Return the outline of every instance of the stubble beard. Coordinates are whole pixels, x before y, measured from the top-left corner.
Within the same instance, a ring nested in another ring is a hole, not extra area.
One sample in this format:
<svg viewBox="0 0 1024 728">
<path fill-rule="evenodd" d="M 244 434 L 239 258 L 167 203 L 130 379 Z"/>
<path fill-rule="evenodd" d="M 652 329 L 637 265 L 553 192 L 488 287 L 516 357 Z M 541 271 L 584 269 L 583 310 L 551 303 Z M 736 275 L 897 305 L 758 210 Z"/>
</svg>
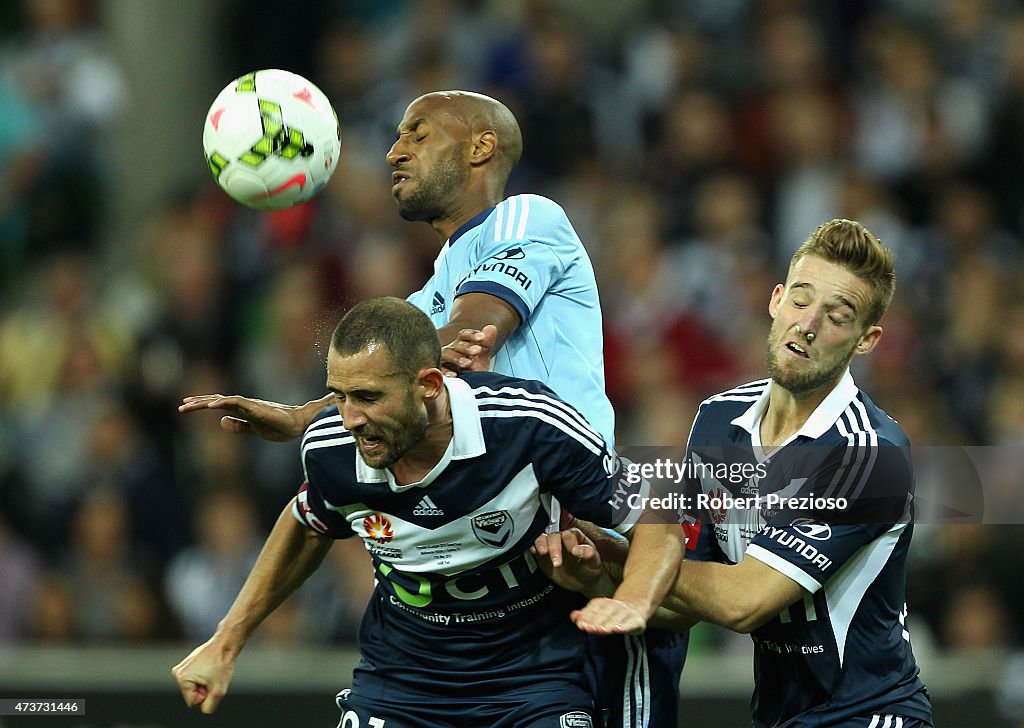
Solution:
<svg viewBox="0 0 1024 728">
<path fill-rule="evenodd" d="M 397 198 L 399 215 L 405 220 L 415 222 L 431 222 L 447 214 L 446 204 L 453 198 L 453 193 L 464 185 L 468 177 L 468 170 L 459 163 L 465 144 L 464 142 L 455 146 L 450 156 L 438 162 L 428 177 L 419 179 L 417 189 L 405 198 Z"/>
<path fill-rule="evenodd" d="M 839 358 L 835 363 L 820 369 L 818 364 L 812 364 L 805 372 L 793 371 L 784 367 L 780 361 L 778 351 L 783 342 L 783 336 L 777 335 L 774 324 L 768 336 L 766 359 L 769 376 L 774 382 L 792 394 L 799 395 L 810 393 L 833 381 L 849 366 L 853 356 L 853 348 L 844 356 Z"/>
<path fill-rule="evenodd" d="M 395 426 L 394 435 L 380 433 L 383 452 L 369 457 L 361 451 L 362 456 L 367 465 L 376 469 L 388 469 L 399 460 L 413 447 L 426 437 L 429 425 L 429 421 L 426 412 L 417 412 L 414 406 L 412 394 L 410 395 L 409 408 L 409 417 Z"/>
</svg>

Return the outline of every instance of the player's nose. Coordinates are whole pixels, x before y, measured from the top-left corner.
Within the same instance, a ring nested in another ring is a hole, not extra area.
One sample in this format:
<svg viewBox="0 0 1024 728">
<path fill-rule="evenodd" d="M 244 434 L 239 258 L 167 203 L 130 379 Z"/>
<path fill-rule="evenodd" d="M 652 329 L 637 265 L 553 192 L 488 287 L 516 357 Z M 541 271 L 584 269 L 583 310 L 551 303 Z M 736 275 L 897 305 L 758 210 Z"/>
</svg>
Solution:
<svg viewBox="0 0 1024 728">
<path fill-rule="evenodd" d="M 397 140 L 392 146 L 386 156 L 386 160 L 389 165 L 393 167 L 397 167 L 409 160 L 409 155 L 403 148 L 401 140 Z"/>
<path fill-rule="evenodd" d="M 340 412 L 345 427 L 351 431 L 360 426 L 366 424 L 367 420 L 365 414 L 361 408 L 346 401 L 340 408 Z"/>
</svg>

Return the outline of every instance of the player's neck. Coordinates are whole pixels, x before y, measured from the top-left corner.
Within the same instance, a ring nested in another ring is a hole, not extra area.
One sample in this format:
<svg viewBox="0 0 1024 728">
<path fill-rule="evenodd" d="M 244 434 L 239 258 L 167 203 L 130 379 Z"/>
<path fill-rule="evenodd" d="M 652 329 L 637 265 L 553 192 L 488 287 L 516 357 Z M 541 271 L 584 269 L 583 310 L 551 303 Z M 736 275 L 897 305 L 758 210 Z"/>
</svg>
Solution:
<svg viewBox="0 0 1024 728">
<path fill-rule="evenodd" d="M 832 387 L 821 387 L 811 392 L 797 395 L 772 381 L 768 405 L 760 424 L 760 438 L 762 447 L 769 450 L 776 448 L 800 430 L 820 404 L 831 391 Z"/>
<path fill-rule="evenodd" d="M 454 233 L 466 223 L 485 210 L 501 202 L 502 198 L 501 194 L 486 193 L 482 191 L 466 194 L 447 214 L 430 222 L 442 246 Z"/>
<path fill-rule="evenodd" d="M 447 390 L 443 389 L 437 400 L 428 405 L 429 423 L 425 437 L 407 452 L 389 468 L 399 484 L 409 484 L 421 481 L 438 463 L 447 451 L 453 435 L 453 423 Z"/>
</svg>

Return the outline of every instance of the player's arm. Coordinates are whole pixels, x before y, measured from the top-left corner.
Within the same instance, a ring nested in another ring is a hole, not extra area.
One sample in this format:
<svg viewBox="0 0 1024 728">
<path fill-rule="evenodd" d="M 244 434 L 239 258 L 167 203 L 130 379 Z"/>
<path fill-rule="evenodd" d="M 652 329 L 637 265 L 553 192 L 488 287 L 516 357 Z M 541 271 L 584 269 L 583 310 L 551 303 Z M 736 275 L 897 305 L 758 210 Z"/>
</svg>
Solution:
<svg viewBox="0 0 1024 728">
<path fill-rule="evenodd" d="M 559 532 L 541 535 L 535 541 L 534 552 L 541 556 L 538 562 L 547 576 L 563 588 L 581 593 L 590 598 L 613 597 L 623 580 L 623 571 L 630 547 L 624 539 L 612 537 L 604 530 L 588 522 L 575 519 Z M 659 606 L 647 621 L 646 625 L 683 632 L 700 619 L 693 614 L 683 615 Z"/>
<path fill-rule="evenodd" d="M 596 634 L 625 633 L 639 633 L 645 629 L 649 620 L 675 581 L 683 555 L 683 545 L 678 523 L 639 523 L 628 534 L 631 544 L 623 569 L 622 580 L 611 597 L 593 597 L 583 609 L 572 613 L 572 619 L 581 630 Z"/>
<path fill-rule="evenodd" d="M 500 348 L 521 323 L 519 315 L 512 305 L 498 297 L 487 293 L 474 292 L 456 296 L 448 323 L 437 330 L 442 344 L 442 367 L 452 372 L 488 369 L 490 359 Z"/>
<path fill-rule="evenodd" d="M 235 662 L 245 643 L 261 622 L 304 582 L 317 569 L 334 540 L 321 535 L 298 521 L 292 513 L 293 500 L 279 517 L 246 581 L 230 609 L 221 621 L 215 634 L 171 670 L 188 707 L 200 707 L 203 713 L 213 713 L 226 692 L 234 670 Z"/>
<path fill-rule="evenodd" d="M 513 307 L 498 297 L 482 293 L 467 293 L 456 298 L 448 324 L 438 330 L 440 340 L 447 343 L 442 352 L 442 365 L 450 371 L 456 372 L 469 369 L 488 370 L 490 357 L 499 349 L 519 324 L 519 316 Z M 334 403 L 332 394 L 328 394 L 301 405 L 291 405 L 236 395 L 209 394 L 185 397 L 178 410 L 183 413 L 212 409 L 226 412 L 220 422 L 222 428 L 233 433 L 254 435 L 270 441 L 283 442 L 298 438 L 323 408 Z"/>
<path fill-rule="evenodd" d="M 285 442 L 298 438 L 323 408 L 334 403 L 334 395 L 329 393 L 320 398 L 301 405 L 290 405 L 236 395 L 211 394 L 185 397 L 177 411 L 185 413 L 209 409 L 226 411 L 220 422 L 222 428 L 234 433 L 254 435 L 270 441 Z"/>
<path fill-rule="evenodd" d="M 710 622 L 740 633 L 748 633 L 766 623 L 776 616 L 786 607 L 803 598 L 808 592 L 794 580 L 759 560 L 748 555 L 735 565 L 688 560 L 681 564 L 674 584 L 663 602 L 663 606 L 682 617 L 674 626 L 663 625 L 672 629 L 687 628 L 695 621 Z"/>
</svg>

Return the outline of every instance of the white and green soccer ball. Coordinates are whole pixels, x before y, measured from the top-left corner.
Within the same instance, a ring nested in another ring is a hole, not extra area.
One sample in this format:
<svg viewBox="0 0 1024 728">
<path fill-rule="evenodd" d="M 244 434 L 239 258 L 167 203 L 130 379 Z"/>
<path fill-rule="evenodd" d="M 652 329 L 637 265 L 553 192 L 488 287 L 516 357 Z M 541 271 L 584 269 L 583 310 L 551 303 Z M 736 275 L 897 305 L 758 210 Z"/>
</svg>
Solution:
<svg viewBox="0 0 1024 728">
<path fill-rule="evenodd" d="M 327 183 L 336 167 L 341 146 L 339 121 L 325 93 L 304 77 L 284 70 L 267 69 L 249 73 L 233 81 L 219 93 L 206 116 L 203 137 L 204 152 L 214 180 L 235 200 L 250 207 L 263 210 L 287 208 L 309 200 Z"/>
</svg>

